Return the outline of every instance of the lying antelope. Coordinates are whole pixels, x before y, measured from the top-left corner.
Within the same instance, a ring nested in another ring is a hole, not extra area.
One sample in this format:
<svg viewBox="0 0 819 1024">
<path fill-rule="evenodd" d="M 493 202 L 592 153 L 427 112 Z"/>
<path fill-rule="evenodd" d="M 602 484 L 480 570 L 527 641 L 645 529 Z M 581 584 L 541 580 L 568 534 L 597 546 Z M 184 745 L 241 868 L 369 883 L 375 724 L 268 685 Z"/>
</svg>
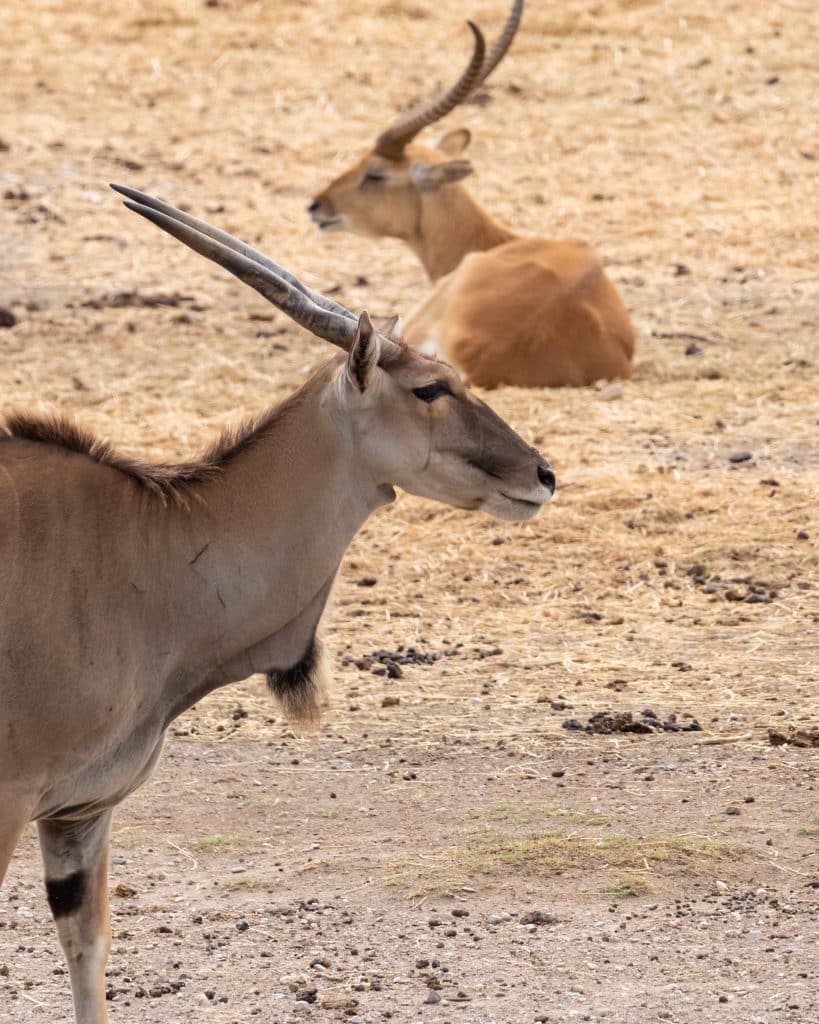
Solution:
<svg viewBox="0 0 819 1024">
<path fill-rule="evenodd" d="M 489 76 L 508 50 L 520 20 L 524 0 L 515 0 L 504 29 L 488 54 L 480 28 L 468 22 L 475 39 L 472 58 L 457 83 L 439 97 L 409 112 L 380 134 L 374 147 L 318 195 L 307 209 L 321 230 L 348 229 L 363 235 L 402 238 L 414 251 L 437 287 L 407 318 L 403 333 L 410 346 L 442 357 L 458 368 L 469 382 L 485 387 L 507 384 L 534 387 L 583 386 L 600 379 L 629 378 L 635 339 L 626 309 L 594 250 L 583 242 L 520 237 L 496 221 L 471 198 L 459 181 L 471 173 L 471 164 L 461 156 L 471 139 L 468 130 L 449 131 L 434 148 L 412 142 L 422 129 L 436 122 L 460 104 Z"/>
<path fill-rule="evenodd" d="M 124 457 L 64 419 L 9 416 L 0 443 L 0 882 L 25 823 L 36 819 L 44 863 L 47 894 L 68 963 L 77 1024 L 107 1022 L 103 973 L 109 950 L 107 860 L 112 809 L 147 778 L 156 762 L 168 724 L 210 691 L 261 671 L 291 717 L 316 718 L 321 674 L 317 628 L 344 551 L 371 512 L 394 499 L 394 484 L 418 495 L 514 521 L 532 517 L 554 492 L 555 480 L 548 463 L 487 406 L 468 392 L 451 366 L 417 353 L 336 303 L 310 290 L 284 269 L 240 241 L 140 192 L 114 185 L 129 207 L 250 285 L 299 324 L 343 350 L 283 403 L 216 444 L 199 460 L 176 465 L 148 465 Z"/>
</svg>

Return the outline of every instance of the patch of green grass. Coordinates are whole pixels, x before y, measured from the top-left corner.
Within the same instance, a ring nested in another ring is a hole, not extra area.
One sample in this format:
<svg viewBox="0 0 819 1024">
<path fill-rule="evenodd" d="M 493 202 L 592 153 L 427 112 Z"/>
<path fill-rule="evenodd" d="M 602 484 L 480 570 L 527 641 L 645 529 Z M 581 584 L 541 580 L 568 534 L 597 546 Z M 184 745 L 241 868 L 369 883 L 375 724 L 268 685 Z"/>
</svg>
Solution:
<svg viewBox="0 0 819 1024">
<path fill-rule="evenodd" d="M 641 877 L 625 876 L 604 887 L 602 892 L 614 900 L 620 901 L 625 899 L 634 898 L 648 894 L 653 891 L 651 886 L 647 880 Z"/>
<path fill-rule="evenodd" d="M 470 811 L 469 817 L 474 820 L 484 820 L 492 822 L 527 825 L 538 819 L 553 818 L 585 824 L 591 826 L 601 826 L 609 823 L 602 814 L 578 811 L 559 805 L 548 805 L 541 808 L 529 809 L 507 801 L 492 805 L 487 809 Z"/>
<path fill-rule="evenodd" d="M 602 826 L 608 824 L 609 820 L 603 815 L 599 813 L 588 813 L 571 809 L 561 805 L 552 805 L 545 808 L 544 812 L 547 816 L 584 824 L 591 826 Z"/>
<path fill-rule="evenodd" d="M 533 811 L 521 807 L 511 802 L 501 802 L 483 810 L 477 810 L 469 812 L 469 817 L 473 819 L 484 819 L 490 821 L 517 824 L 530 824 L 534 816 Z"/>
<path fill-rule="evenodd" d="M 198 838 L 195 844 L 195 849 L 201 852 L 218 852 L 222 850 L 236 847 L 247 842 L 246 837 L 235 834 L 224 834 L 216 833 Z"/>
<path fill-rule="evenodd" d="M 224 888 L 229 891 L 249 890 L 252 891 L 269 888 L 269 882 L 256 878 L 249 877 L 247 878 L 240 878 L 232 879 L 225 883 Z"/>
<path fill-rule="evenodd" d="M 661 864 L 684 865 L 716 861 L 736 851 L 736 846 L 714 842 L 704 837 L 686 834 L 670 834 L 653 837 L 633 838 L 624 835 L 586 836 L 557 831 L 521 836 L 485 829 L 472 835 L 467 844 L 421 858 L 408 858 L 391 866 L 396 870 L 387 881 L 397 884 L 410 884 L 418 894 L 458 892 L 469 878 L 498 876 L 507 877 L 512 874 L 542 877 L 557 875 L 569 870 L 635 869 L 648 871 Z M 643 881 L 627 879 L 636 886 Z"/>
<path fill-rule="evenodd" d="M 796 835 L 802 838 L 814 838 L 819 837 L 819 814 L 815 814 L 812 818 L 811 824 L 798 828 Z"/>
</svg>

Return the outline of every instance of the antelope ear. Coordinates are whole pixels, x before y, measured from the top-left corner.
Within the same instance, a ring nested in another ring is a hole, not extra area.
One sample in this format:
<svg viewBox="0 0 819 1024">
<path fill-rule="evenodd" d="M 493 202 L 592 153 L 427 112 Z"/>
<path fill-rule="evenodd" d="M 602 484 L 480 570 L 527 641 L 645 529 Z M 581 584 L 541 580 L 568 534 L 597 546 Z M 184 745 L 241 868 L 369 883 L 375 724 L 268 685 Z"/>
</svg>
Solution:
<svg viewBox="0 0 819 1024">
<path fill-rule="evenodd" d="M 469 130 L 461 128 L 450 131 L 443 135 L 437 144 L 436 148 L 440 151 L 451 157 L 456 157 L 461 155 L 467 148 L 471 140 L 471 134 Z"/>
<path fill-rule="evenodd" d="M 435 190 L 445 185 L 459 181 L 472 173 L 472 167 L 469 161 L 464 159 L 456 159 L 440 164 L 413 164 L 410 170 L 411 181 L 422 191 L 430 191 Z"/>
<path fill-rule="evenodd" d="M 359 392 L 365 391 L 378 364 L 380 349 L 379 337 L 366 311 L 362 311 L 359 318 L 356 338 L 352 345 L 347 361 L 346 368 L 348 378 Z"/>
<path fill-rule="evenodd" d="M 402 324 L 400 316 L 394 315 L 388 318 L 378 320 L 377 325 L 377 329 L 380 334 L 393 341 L 401 342 L 402 338 Z"/>
</svg>

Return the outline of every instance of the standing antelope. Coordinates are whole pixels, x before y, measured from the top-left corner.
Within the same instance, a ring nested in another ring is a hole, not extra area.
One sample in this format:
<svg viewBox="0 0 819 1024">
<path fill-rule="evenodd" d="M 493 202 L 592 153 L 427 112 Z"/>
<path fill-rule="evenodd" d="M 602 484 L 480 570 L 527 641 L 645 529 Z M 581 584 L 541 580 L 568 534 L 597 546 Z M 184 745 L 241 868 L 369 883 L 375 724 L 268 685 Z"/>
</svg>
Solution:
<svg viewBox="0 0 819 1024">
<path fill-rule="evenodd" d="M 336 303 L 312 291 L 281 267 L 233 237 L 140 192 L 114 185 L 129 207 L 250 285 L 299 324 L 342 349 L 281 405 L 221 440 L 196 462 L 149 466 L 124 457 L 63 419 L 10 415 L 0 436 L 0 883 L 24 825 L 37 820 L 49 901 L 68 963 L 77 1024 L 107 1022 L 103 973 L 109 950 L 107 861 L 112 809 L 151 774 L 169 723 L 210 691 L 261 671 L 291 717 L 316 718 L 322 669 L 316 631 L 344 551 L 371 512 L 394 499 L 394 486 L 465 509 L 479 509 L 512 522 L 533 516 L 552 495 L 556 481 L 548 463 L 487 406 L 469 393 L 450 366 L 417 353 Z"/>
<path fill-rule="evenodd" d="M 460 370 L 467 381 L 486 388 L 504 384 L 533 387 L 583 386 L 600 379 L 629 378 L 635 339 L 626 309 L 594 250 L 583 242 L 520 237 L 497 222 L 472 199 L 459 181 L 471 173 L 471 164 L 461 156 L 471 138 L 467 129 L 449 131 L 434 149 L 411 142 L 422 129 L 440 120 L 484 82 L 508 50 L 520 21 L 524 0 L 515 0 L 504 29 L 487 55 L 481 29 L 468 21 L 474 37 L 473 55 L 461 78 L 443 95 L 407 113 L 377 137 L 376 146 L 318 195 L 307 209 L 321 230 L 346 229 L 368 236 L 401 238 L 413 249 L 436 286 L 429 297 L 409 315 L 403 331 L 406 341 L 417 349 L 442 356 Z"/>
</svg>

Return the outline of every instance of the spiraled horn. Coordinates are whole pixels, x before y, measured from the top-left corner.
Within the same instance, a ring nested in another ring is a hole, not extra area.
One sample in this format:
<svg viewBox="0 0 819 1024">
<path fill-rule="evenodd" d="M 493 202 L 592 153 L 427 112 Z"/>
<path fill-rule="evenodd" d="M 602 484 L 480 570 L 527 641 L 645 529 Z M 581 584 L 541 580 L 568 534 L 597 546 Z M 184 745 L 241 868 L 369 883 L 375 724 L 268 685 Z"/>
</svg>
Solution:
<svg viewBox="0 0 819 1024">
<path fill-rule="evenodd" d="M 521 18 L 524 4 L 524 0 L 514 0 L 513 5 L 503 29 L 500 35 L 487 54 L 484 63 L 480 82 L 485 81 L 507 52 L 517 32 Z"/>
<path fill-rule="evenodd" d="M 448 90 L 438 97 L 409 112 L 380 134 L 375 144 L 375 152 L 389 159 L 400 159 L 406 145 L 425 127 L 440 119 L 462 102 L 481 81 L 485 52 L 485 40 L 481 31 L 472 21 L 466 22 L 474 36 L 473 54 L 467 67 L 456 83 Z"/>
<path fill-rule="evenodd" d="M 376 141 L 375 152 L 388 159 L 400 159 L 407 144 L 424 128 L 440 119 L 469 97 L 474 90 L 485 81 L 507 52 L 518 30 L 525 0 L 513 0 L 513 4 L 501 33 L 487 54 L 484 38 L 480 29 L 471 21 L 467 22 L 475 37 L 473 54 L 467 67 L 457 82 L 445 93 L 403 116 L 381 134 Z"/>
</svg>

